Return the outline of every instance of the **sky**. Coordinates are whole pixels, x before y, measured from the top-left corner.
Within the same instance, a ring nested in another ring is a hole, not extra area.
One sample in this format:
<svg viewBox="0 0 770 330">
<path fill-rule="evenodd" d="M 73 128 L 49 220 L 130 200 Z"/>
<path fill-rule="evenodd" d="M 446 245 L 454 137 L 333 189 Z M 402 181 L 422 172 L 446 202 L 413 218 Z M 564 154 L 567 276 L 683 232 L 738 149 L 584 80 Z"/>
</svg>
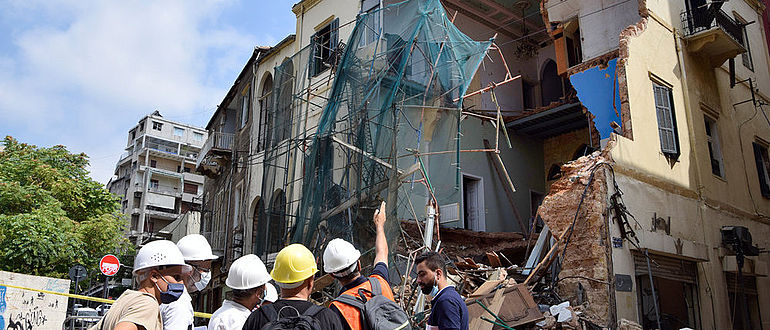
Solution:
<svg viewBox="0 0 770 330">
<path fill-rule="evenodd" d="M 128 131 L 144 116 L 158 110 L 166 118 L 198 126 L 205 125 L 257 45 L 272 46 L 295 30 L 295 17 L 290 8 L 298 0 L 161 0 L 157 1 L 109 0 L 0 0 L 0 138 L 9 135 L 20 141 L 46 147 L 63 144 L 73 153 L 85 152 L 90 158 L 92 178 L 105 184 L 113 174 L 115 165 L 125 148 Z"/>
</svg>

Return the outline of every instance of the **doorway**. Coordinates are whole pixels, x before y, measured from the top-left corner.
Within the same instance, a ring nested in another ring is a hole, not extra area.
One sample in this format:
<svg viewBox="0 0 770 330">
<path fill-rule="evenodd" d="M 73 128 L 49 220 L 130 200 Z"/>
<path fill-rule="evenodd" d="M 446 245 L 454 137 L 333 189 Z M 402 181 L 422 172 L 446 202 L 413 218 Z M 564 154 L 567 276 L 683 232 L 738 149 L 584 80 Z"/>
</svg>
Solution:
<svg viewBox="0 0 770 330">
<path fill-rule="evenodd" d="M 477 231 L 485 231 L 485 220 L 484 213 L 483 181 L 481 177 L 479 177 L 467 174 L 463 174 L 463 210 L 464 228 L 467 229 Z"/>
</svg>

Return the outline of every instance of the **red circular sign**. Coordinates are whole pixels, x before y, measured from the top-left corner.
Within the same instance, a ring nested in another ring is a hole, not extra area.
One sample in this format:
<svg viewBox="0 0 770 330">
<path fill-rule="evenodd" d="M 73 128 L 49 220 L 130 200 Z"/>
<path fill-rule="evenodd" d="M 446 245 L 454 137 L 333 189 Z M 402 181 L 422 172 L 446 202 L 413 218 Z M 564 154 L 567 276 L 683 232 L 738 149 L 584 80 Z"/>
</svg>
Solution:
<svg viewBox="0 0 770 330">
<path fill-rule="evenodd" d="M 103 274 L 107 276 L 112 276 L 116 275 L 120 267 L 120 263 L 117 257 L 113 255 L 109 254 L 102 257 L 100 261 L 100 269 Z"/>
</svg>

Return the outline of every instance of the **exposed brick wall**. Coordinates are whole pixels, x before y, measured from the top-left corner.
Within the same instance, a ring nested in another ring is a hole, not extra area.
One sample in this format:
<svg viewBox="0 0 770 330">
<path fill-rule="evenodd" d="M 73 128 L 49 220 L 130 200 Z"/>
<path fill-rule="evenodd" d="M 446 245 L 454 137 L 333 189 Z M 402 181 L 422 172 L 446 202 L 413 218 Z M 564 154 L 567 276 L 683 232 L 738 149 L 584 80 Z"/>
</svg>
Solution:
<svg viewBox="0 0 770 330">
<path fill-rule="evenodd" d="M 605 212 L 607 205 L 607 191 L 605 170 L 601 168 L 595 172 L 593 181 L 589 181 L 591 171 L 597 163 L 610 161 L 603 155 L 597 152 L 591 155 L 582 157 L 563 166 L 564 176 L 551 185 L 551 190 L 537 211 L 557 239 L 569 229 L 577 212 L 578 216 L 562 264 L 562 269 L 559 275 L 560 281 L 557 287 L 559 295 L 573 304 L 577 302 L 578 284 L 582 285 L 584 289 L 583 298 L 586 316 L 604 326 L 614 322 L 612 309 L 613 299 L 610 295 L 611 289 L 607 283 L 611 283 L 610 274 L 610 248 L 608 242 Z M 585 187 L 590 184 L 588 192 L 578 212 L 579 203 Z M 561 255 L 561 249 L 557 252 Z"/>
</svg>

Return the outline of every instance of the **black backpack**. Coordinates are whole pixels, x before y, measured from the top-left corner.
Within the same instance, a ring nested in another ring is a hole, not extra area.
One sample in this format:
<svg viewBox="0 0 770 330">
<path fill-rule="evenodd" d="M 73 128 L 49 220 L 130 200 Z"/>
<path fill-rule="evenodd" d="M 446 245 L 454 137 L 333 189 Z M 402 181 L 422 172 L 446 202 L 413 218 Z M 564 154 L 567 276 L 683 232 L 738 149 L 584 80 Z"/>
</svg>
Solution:
<svg viewBox="0 0 770 330">
<path fill-rule="evenodd" d="M 265 312 L 269 322 L 262 327 L 262 330 L 288 330 L 292 329 L 311 330 L 323 330 L 317 319 L 314 316 L 325 309 L 321 306 L 315 305 L 310 306 L 304 313 L 300 313 L 297 309 L 292 306 L 286 305 L 282 307 L 277 312 L 273 304 L 271 304 L 260 308 Z M 281 313 L 286 309 L 293 310 L 296 316 L 282 316 Z"/>
<path fill-rule="evenodd" d="M 362 323 L 366 329 L 374 330 L 385 329 L 409 329 L 409 319 L 407 313 L 398 305 L 393 301 L 382 295 L 382 289 L 379 280 L 370 277 L 369 282 L 372 288 L 371 292 L 362 288 L 358 290 L 359 297 L 343 294 L 334 300 L 354 307 L 360 311 L 362 319 Z M 364 292 L 371 294 L 371 298 L 367 299 Z"/>
</svg>

